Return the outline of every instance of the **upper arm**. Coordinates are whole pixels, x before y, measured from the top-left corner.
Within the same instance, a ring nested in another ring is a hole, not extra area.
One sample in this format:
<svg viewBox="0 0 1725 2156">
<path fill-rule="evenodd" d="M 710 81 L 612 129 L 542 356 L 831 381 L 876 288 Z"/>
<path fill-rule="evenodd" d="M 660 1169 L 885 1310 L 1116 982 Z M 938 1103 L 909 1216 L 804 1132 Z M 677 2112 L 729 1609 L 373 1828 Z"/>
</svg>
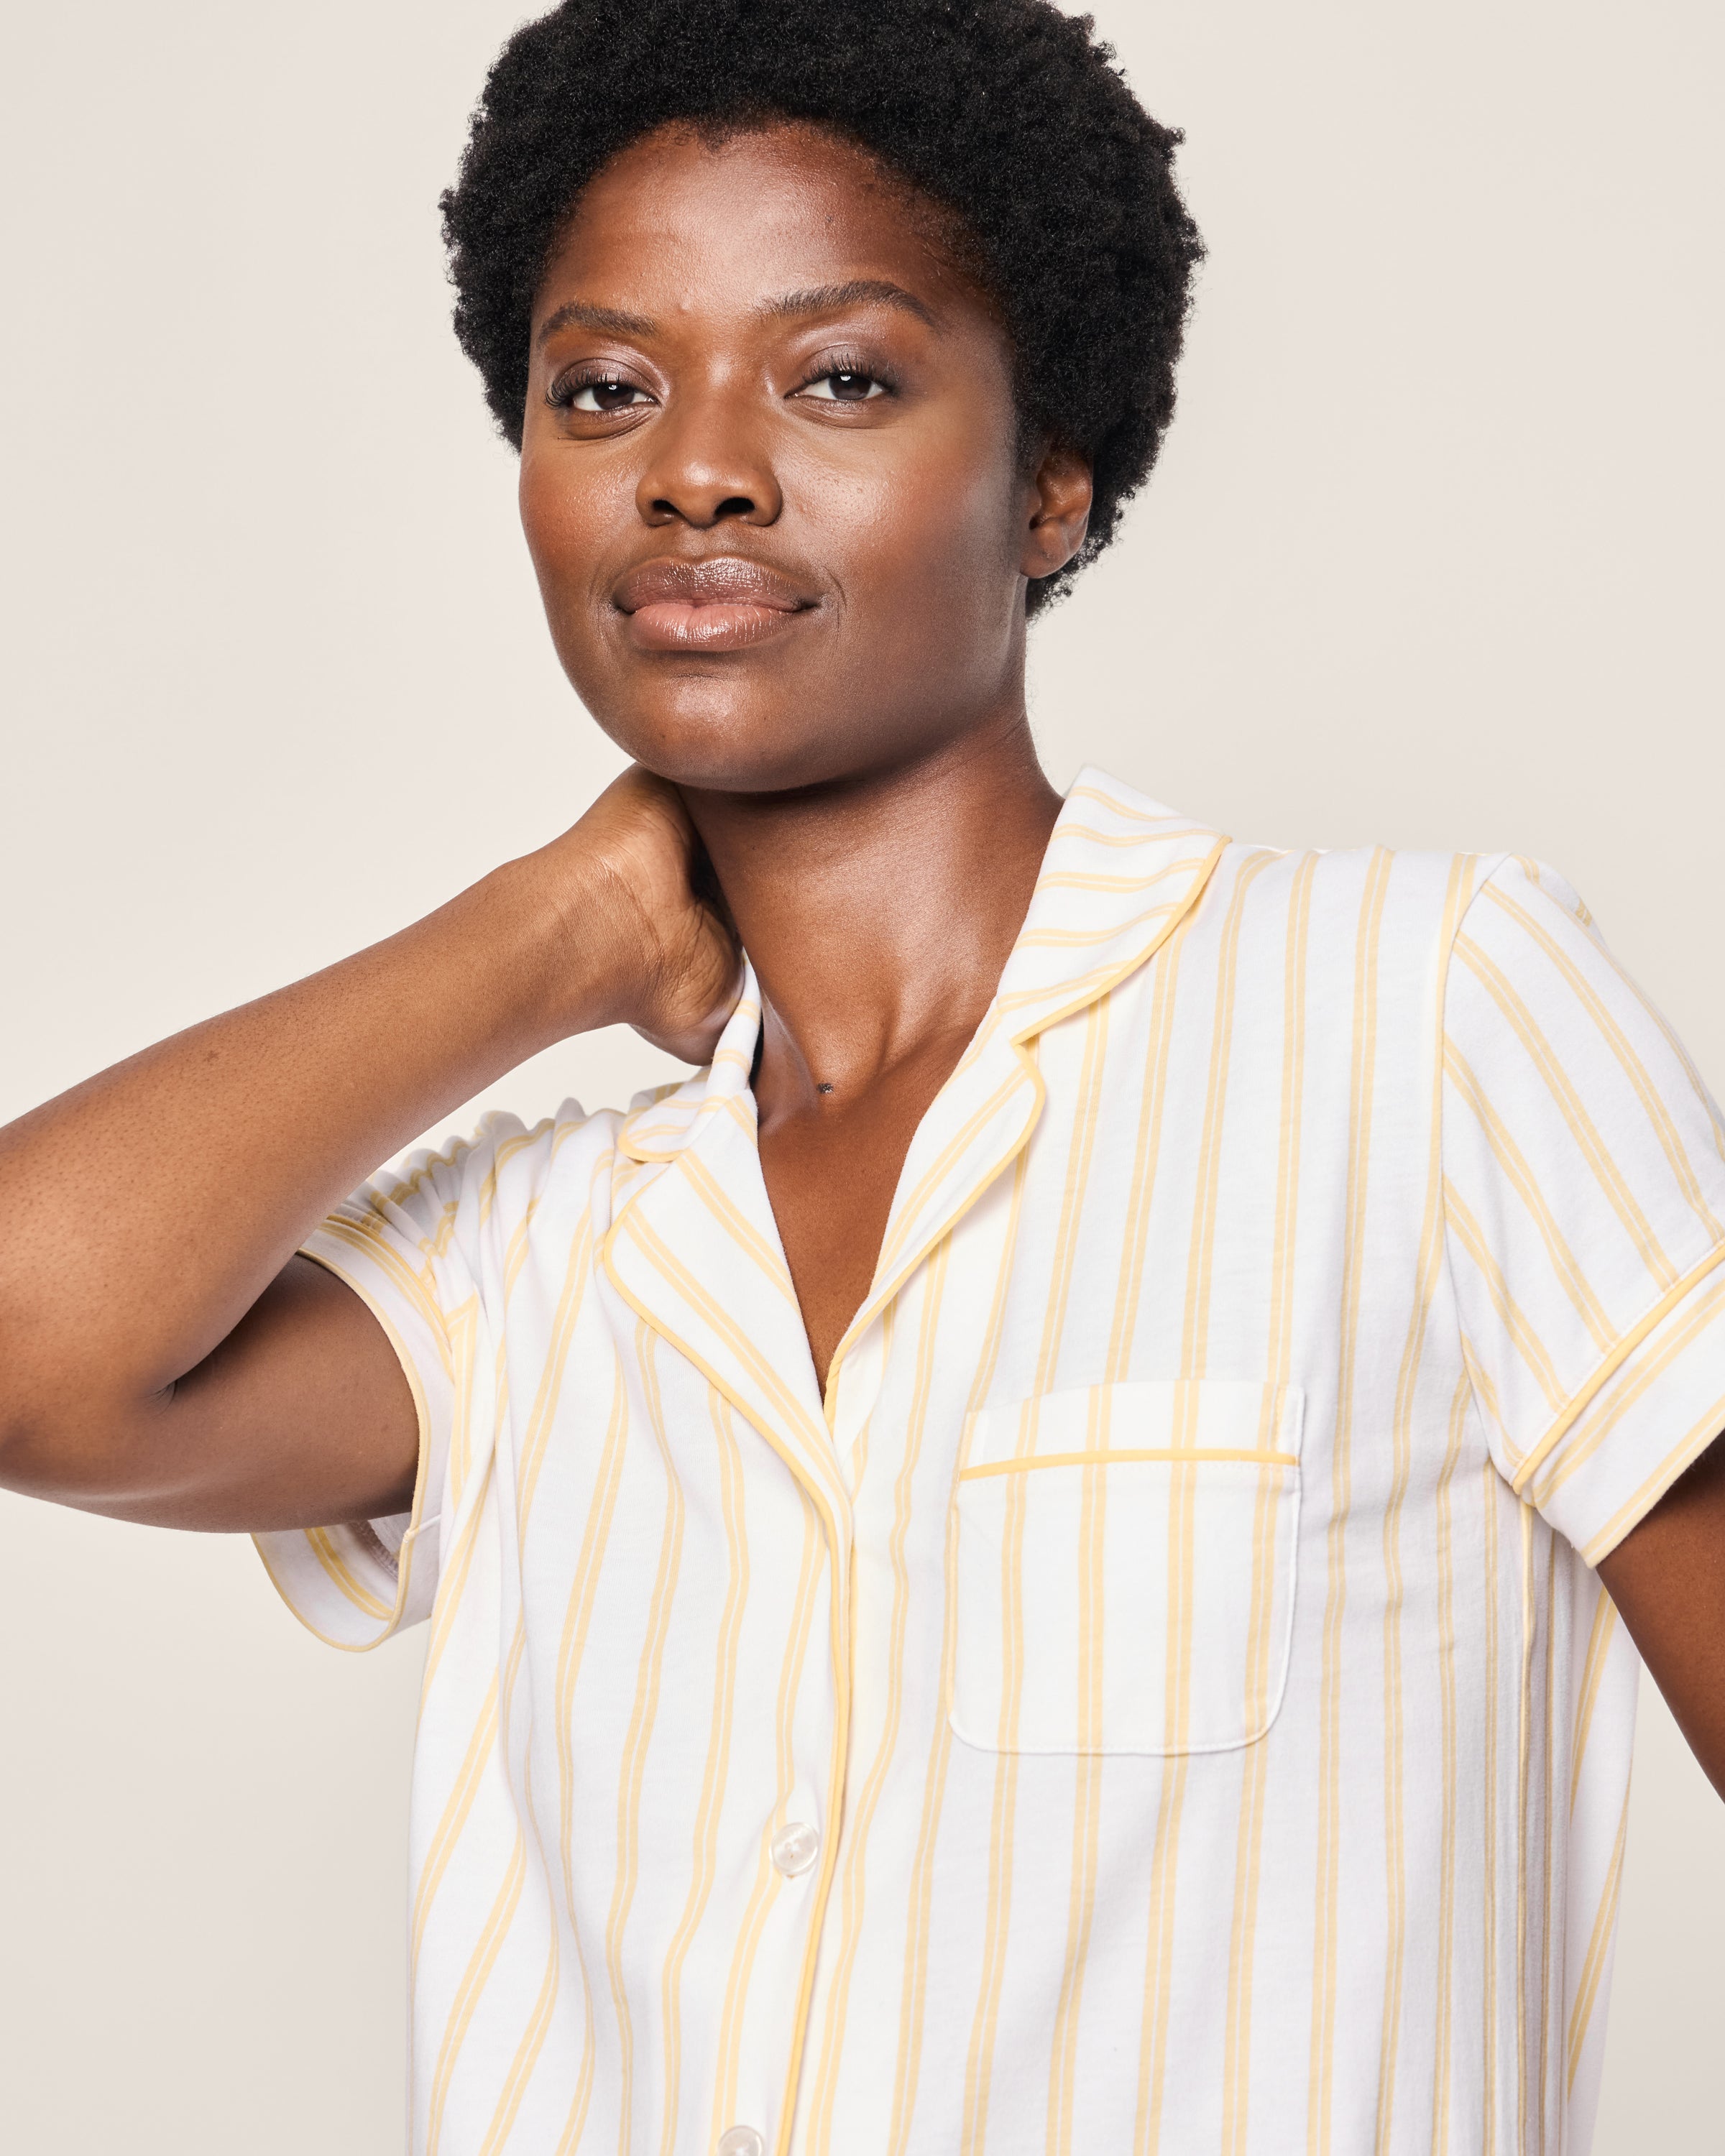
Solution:
<svg viewBox="0 0 1725 2156">
<path fill-rule="evenodd" d="M 40 1447 L 15 1438 L 0 1463 L 0 1477 L 24 1493 L 140 1522 L 229 1532 L 313 1530 L 439 1511 L 454 1400 L 449 1315 L 478 1309 L 476 1244 L 495 1182 L 495 1147 L 489 1142 L 414 1157 L 405 1172 L 365 1186 L 329 1215 L 218 1345 L 174 1383 L 122 1406 L 94 1388 L 86 1404 L 61 1408 Z"/>
<path fill-rule="evenodd" d="M 1599 1573 L 1695 1754 L 1721 1795 L 1725 1797 L 1725 1440 L 1717 1440 L 1615 1549 L 1599 1562 Z"/>
<path fill-rule="evenodd" d="M 402 1512 L 412 1501 L 419 1447 L 419 1416 L 406 1372 L 380 1321 L 357 1294 L 325 1267 L 296 1255 L 217 1348 L 182 1379 L 121 1417 L 110 1407 L 57 1432 L 51 1459 L 32 1464 L 27 1443 L 8 1461 L 8 1480 L 35 1496 L 131 1521 L 191 1529 L 246 1531 L 325 1524 Z"/>
</svg>

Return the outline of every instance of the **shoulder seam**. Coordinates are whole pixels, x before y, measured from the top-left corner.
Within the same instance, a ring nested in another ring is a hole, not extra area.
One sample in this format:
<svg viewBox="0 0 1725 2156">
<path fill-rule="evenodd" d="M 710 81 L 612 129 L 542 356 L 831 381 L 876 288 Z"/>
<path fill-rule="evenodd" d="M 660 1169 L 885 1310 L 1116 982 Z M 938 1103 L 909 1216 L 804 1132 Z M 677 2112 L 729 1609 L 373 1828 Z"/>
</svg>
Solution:
<svg viewBox="0 0 1725 2156">
<path fill-rule="evenodd" d="M 1454 1273 L 1453 1247 L 1447 1202 L 1447 1158 L 1445 1141 L 1446 1101 L 1447 991 L 1455 947 L 1476 902 L 1507 860 L 1516 857 L 1504 850 L 1491 855 L 1461 854 L 1451 856 L 1454 861 L 1486 865 L 1456 914 L 1442 953 L 1435 998 L 1436 1021 L 1434 1051 L 1435 1066 L 1434 1095 L 1438 1127 L 1436 1132 L 1438 1201 L 1443 1265 L 1455 1320 L 1456 1345 L 1474 1413 L 1483 1431 L 1488 1427 L 1478 1396 L 1463 1327 L 1461 1302 Z M 1492 1456 L 1488 1438 L 1487 1457 Z"/>
</svg>

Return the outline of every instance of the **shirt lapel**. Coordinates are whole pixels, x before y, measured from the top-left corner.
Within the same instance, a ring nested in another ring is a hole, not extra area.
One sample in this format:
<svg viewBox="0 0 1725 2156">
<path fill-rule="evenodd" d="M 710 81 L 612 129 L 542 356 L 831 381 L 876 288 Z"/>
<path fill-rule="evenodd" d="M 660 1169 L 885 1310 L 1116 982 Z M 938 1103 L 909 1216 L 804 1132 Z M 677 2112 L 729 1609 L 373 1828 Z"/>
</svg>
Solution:
<svg viewBox="0 0 1725 2156">
<path fill-rule="evenodd" d="M 1196 902 L 1227 840 L 1091 768 L 1075 783 L 1050 842 L 1027 916 L 983 1024 L 918 1127 L 902 1168 L 870 1292 L 834 1356 L 824 1404 L 761 1170 L 750 1070 L 760 1023 L 760 993 L 752 968 L 709 1069 L 633 1111 L 624 1124 L 620 1151 L 635 1167 L 620 1192 L 602 1260 L 618 1292 L 652 1327 L 691 1360 L 779 1451 L 836 1528 L 849 1513 L 826 1414 L 845 1354 L 913 1270 L 1027 1143 L 1042 1108 L 1043 1083 L 1026 1044 L 1045 1028 L 1083 1008 L 1145 963 Z"/>
<path fill-rule="evenodd" d="M 1046 1027 L 1086 1006 L 1146 963 L 1197 902 L 1228 840 L 1089 767 L 1073 785 L 1050 842 L 1026 917 L 988 1014 L 912 1139 L 898 1184 L 870 1291 L 833 1358 L 828 1398 L 846 1351 L 932 1250 L 1022 1150 L 1041 1114 L 1044 1084 L 1026 1044 Z"/>
<path fill-rule="evenodd" d="M 708 1068 L 669 1093 L 636 1107 L 623 1124 L 619 1150 L 637 1167 L 620 1185 L 615 1219 L 602 1249 L 604 1270 L 626 1303 L 694 1364 L 773 1445 L 836 1527 L 849 1509 L 823 1411 L 805 1329 L 762 1176 L 750 1071 L 762 1010 L 752 968 L 746 968 L 743 992 Z"/>
</svg>

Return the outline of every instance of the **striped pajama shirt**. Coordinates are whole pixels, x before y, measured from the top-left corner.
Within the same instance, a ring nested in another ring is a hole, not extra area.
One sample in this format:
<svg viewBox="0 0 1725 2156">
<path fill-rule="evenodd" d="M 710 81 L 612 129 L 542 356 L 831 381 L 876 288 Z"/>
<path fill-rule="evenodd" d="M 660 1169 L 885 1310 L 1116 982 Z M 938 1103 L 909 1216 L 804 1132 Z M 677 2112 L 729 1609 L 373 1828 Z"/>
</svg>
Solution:
<svg viewBox="0 0 1725 2156">
<path fill-rule="evenodd" d="M 413 1810 L 413 2148 L 417 2156 L 939 2156 L 1585 2150 L 1597 2084 L 1625 1828 L 1637 1661 L 1592 1570 L 1725 1424 L 1725 1137 L 1699 1078 L 1559 879 L 1522 859 L 1282 850 L 1230 843 L 1091 770 L 1072 789 L 990 1012 L 911 1144 L 871 1287 L 819 1389 L 760 1172 L 749 1072 L 760 1013 L 752 974 L 709 1068 L 619 1112 L 565 1108 L 531 1131 L 508 1119 L 357 1194 L 306 1246 L 367 1301 L 392 1337 L 418 1404 L 423 1457 L 411 1516 L 258 1540 L 276 1585 L 309 1626 L 349 1650 L 429 1625 Z"/>
</svg>

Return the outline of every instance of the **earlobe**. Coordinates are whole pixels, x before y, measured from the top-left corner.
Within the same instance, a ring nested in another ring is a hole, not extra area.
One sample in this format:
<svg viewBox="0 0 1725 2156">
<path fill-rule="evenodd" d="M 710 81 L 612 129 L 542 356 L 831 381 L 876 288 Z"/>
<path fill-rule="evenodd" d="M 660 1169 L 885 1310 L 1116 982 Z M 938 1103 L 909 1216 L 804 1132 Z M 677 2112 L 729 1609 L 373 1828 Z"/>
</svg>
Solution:
<svg viewBox="0 0 1725 2156">
<path fill-rule="evenodd" d="M 1034 478 L 1030 514 L 1020 566 L 1024 575 L 1034 580 L 1055 574 L 1076 555 L 1084 543 L 1093 495 L 1092 476 L 1089 463 L 1075 451 L 1051 448 L 1040 459 Z"/>
</svg>

